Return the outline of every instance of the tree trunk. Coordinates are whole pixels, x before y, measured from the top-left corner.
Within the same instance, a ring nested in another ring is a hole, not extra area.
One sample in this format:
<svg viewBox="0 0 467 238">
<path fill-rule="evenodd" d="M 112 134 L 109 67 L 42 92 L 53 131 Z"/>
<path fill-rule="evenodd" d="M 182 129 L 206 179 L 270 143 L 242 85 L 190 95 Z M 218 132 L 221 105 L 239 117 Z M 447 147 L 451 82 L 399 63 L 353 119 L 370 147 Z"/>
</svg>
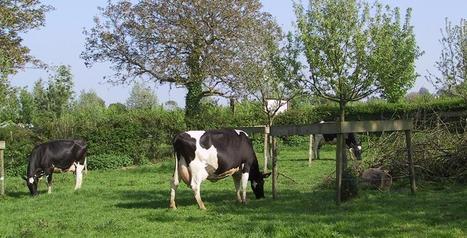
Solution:
<svg viewBox="0 0 467 238">
<path fill-rule="evenodd" d="M 201 129 L 199 128 L 198 115 L 200 114 L 201 108 L 202 90 L 202 86 L 201 82 L 193 82 L 188 84 L 187 83 L 186 87 L 188 91 L 186 95 L 185 102 L 186 103 L 185 110 L 185 122 L 189 130 L 190 129 Z"/>
</svg>

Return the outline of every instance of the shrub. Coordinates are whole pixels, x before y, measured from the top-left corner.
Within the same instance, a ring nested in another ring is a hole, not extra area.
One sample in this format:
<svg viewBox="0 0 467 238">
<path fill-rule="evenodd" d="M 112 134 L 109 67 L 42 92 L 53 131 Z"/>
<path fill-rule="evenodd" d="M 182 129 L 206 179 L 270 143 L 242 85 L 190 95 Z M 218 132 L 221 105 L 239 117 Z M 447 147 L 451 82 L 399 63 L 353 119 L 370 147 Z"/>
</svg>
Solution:
<svg viewBox="0 0 467 238">
<path fill-rule="evenodd" d="M 116 169 L 132 165 L 132 160 L 128 155 L 124 155 L 120 154 L 121 155 L 113 154 L 102 154 L 98 155 L 92 155 L 87 157 L 88 169 L 91 170 L 101 170 Z"/>
</svg>

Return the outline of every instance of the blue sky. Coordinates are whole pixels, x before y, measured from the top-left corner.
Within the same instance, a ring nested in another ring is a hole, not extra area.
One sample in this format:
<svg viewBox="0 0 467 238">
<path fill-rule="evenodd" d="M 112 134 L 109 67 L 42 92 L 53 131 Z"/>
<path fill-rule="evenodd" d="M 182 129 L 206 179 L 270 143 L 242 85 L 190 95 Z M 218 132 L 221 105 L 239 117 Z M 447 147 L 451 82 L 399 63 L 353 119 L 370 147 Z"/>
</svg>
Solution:
<svg viewBox="0 0 467 238">
<path fill-rule="evenodd" d="M 97 7 L 105 7 L 107 0 L 89 0 L 71 1 L 46 0 L 42 2 L 54 6 L 55 10 L 47 14 L 46 26 L 39 29 L 31 31 L 24 35 L 24 44 L 31 49 L 31 54 L 49 64 L 54 65 L 66 64 L 71 66 L 74 77 L 76 92 L 93 89 L 105 100 L 107 104 L 117 102 L 126 102 L 130 86 L 126 85 L 114 86 L 103 81 L 103 76 L 112 74 L 107 64 L 97 64 L 90 68 L 86 68 L 79 56 L 84 48 L 84 37 L 82 33 L 84 28 L 91 28 L 93 24 L 92 20 L 98 13 Z M 432 85 L 423 77 L 428 70 L 435 72 L 433 65 L 439 57 L 441 49 L 439 42 L 441 36 L 440 30 L 444 25 L 445 16 L 454 23 L 458 24 L 461 18 L 467 18 L 467 0 L 381 0 L 380 2 L 395 7 L 400 7 L 403 11 L 410 6 L 413 10 L 412 24 L 415 28 L 415 32 L 418 45 L 426 53 L 418 59 L 416 66 L 417 73 L 423 76 L 418 78 L 414 88 L 410 91 L 417 91 L 421 86 L 433 90 Z M 271 13 L 285 31 L 293 29 L 292 23 L 295 19 L 291 0 L 261 0 L 264 6 L 264 10 Z M 48 74 L 42 70 L 28 68 L 12 77 L 12 84 L 18 86 L 27 86 L 30 90 L 34 82 L 40 78 L 47 79 Z M 180 106 L 184 106 L 185 89 L 171 88 L 167 85 L 152 85 L 160 101 L 175 100 Z"/>
</svg>

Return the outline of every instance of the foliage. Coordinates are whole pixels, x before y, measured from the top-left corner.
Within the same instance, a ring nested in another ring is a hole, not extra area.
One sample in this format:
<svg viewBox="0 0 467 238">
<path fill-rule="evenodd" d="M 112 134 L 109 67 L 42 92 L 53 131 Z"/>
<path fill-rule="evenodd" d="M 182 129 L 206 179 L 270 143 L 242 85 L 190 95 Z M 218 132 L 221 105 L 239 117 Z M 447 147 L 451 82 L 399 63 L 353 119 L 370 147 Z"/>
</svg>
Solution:
<svg viewBox="0 0 467 238">
<path fill-rule="evenodd" d="M 306 57 L 309 65 L 310 74 L 310 81 L 306 81 L 308 88 L 320 96 L 339 103 L 342 117 L 345 106 L 348 102 L 355 101 L 365 98 L 377 92 L 381 92 L 390 99 L 394 100 L 404 95 L 406 90 L 412 85 L 415 79 L 414 62 L 419 54 L 410 22 L 410 9 L 408 9 L 405 21 L 401 26 L 399 10 L 377 4 L 371 6 L 364 1 L 330 0 L 311 1 L 309 8 L 305 13 L 301 5 L 295 5 L 299 35 L 303 43 Z"/>
<path fill-rule="evenodd" d="M 126 102 L 127 108 L 132 109 L 150 109 L 156 107 L 158 103 L 157 97 L 154 92 L 155 91 L 143 83 L 139 82 L 135 82 L 131 90 L 130 95 Z"/>
<path fill-rule="evenodd" d="M 286 37 L 280 35 L 280 31 L 270 33 L 275 26 L 269 26 L 267 32 L 258 28 L 259 36 L 264 43 L 252 46 L 260 53 L 254 55 L 250 53 L 255 50 L 248 50 L 248 52 L 243 58 L 248 62 L 243 69 L 241 78 L 235 84 L 236 91 L 245 98 L 252 98 L 257 100 L 262 103 L 263 111 L 267 118 L 267 125 L 271 126 L 280 109 L 290 101 L 302 93 L 300 82 L 303 81 L 304 76 L 301 71 L 303 67 L 299 60 L 300 52 L 297 40 L 289 33 Z"/>
<path fill-rule="evenodd" d="M 220 0 L 174 1 L 163 0 L 153 1 L 142 0 L 134 4 L 130 1 L 122 0 L 117 2 L 109 2 L 108 6 L 101 11 L 101 15 L 95 18 L 95 26 L 85 31 L 86 39 L 86 49 L 81 55 L 88 66 L 96 62 L 110 62 L 116 74 L 110 80 L 117 83 L 125 82 L 136 77 L 148 77 L 157 82 L 167 82 L 177 84 L 187 88 L 186 103 L 186 116 L 191 119 L 196 117 L 199 113 L 200 102 L 203 97 L 214 95 L 224 95 L 231 82 L 236 79 L 239 71 L 243 66 L 241 54 L 246 45 L 255 45 L 255 30 L 269 22 L 273 21 L 271 15 L 261 12 L 261 4 L 259 0 L 224 1 Z M 190 119 L 186 122 L 190 126 Z"/>
<path fill-rule="evenodd" d="M 467 182 L 467 130 L 456 133 L 451 132 L 445 125 L 415 132 L 412 137 L 413 157 L 417 179 L 425 181 L 441 181 L 450 180 L 464 183 Z M 406 147 L 404 135 L 401 133 L 394 133 L 372 140 L 368 150 L 368 158 L 365 162 L 370 167 L 379 167 L 381 166 L 390 171 L 391 175 L 399 178 L 408 176 L 407 163 L 404 152 Z"/>
<path fill-rule="evenodd" d="M 40 115 L 37 119 L 45 119 L 58 118 L 67 110 L 70 105 L 72 99 L 73 91 L 73 76 L 71 70 L 69 66 L 62 65 L 57 67 L 53 75 L 50 76 L 46 86 L 45 87 L 42 80 L 37 80 L 34 86 L 33 91 L 34 102 L 37 114 Z"/>
<path fill-rule="evenodd" d="M 88 169 L 91 170 L 99 170 L 118 169 L 129 166 L 133 164 L 133 162 L 129 157 L 128 155 L 103 154 L 98 154 L 100 155 L 92 155 L 87 157 L 88 165 Z"/>
<path fill-rule="evenodd" d="M 5 171 L 8 176 L 17 176 L 26 174 L 27 162 L 30 154 L 34 146 L 40 142 L 40 139 L 34 131 L 28 128 L 23 125 L 16 125 L 12 124 L 4 127 L 0 127 L 0 140 L 6 141 L 5 160 Z"/>
<path fill-rule="evenodd" d="M 33 1 L 27 0 L 1 0 L 0 3 L 0 78 L 5 78 L 9 75 L 14 73 L 28 62 L 34 61 L 32 57 L 29 54 L 29 48 L 23 45 L 21 34 L 33 29 L 34 29 L 44 26 L 45 22 L 45 14 L 52 9 L 52 7 L 44 4 L 37 0 Z"/>
<path fill-rule="evenodd" d="M 440 42 L 442 46 L 441 54 L 439 60 L 434 64 L 441 74 L 440 76 L 430 73 L 427 77 L 440 91 L 446 94 L 460 96 L 467 100 L 467 86 L 466 82 L 467 74 L 467 19 L 461 19 L 460 24 L 453 26 L 451 22 L 446 18 L 444 31 L 441 31 L 442 35 Z"/>
</svg>

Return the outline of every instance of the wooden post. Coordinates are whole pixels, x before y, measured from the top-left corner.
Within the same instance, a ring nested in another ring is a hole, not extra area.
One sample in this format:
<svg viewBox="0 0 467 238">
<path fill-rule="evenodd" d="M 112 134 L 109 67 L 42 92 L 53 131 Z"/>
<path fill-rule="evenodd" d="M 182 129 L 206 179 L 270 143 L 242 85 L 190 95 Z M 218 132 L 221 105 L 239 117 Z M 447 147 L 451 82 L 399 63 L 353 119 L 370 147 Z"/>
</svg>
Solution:
<svg viewBox="0 0 467 238">
<path fill-rule="evenodd" d="M 4 163 L 4 157 L 5 141 L 0 141 L 0 194 L 1 196 L 5 195 L 5 180 Z"/>
<path fill-rule="evenodd" d="M 337 136 L 336 156 L 336 204 L 340 206 L 341 200 L 342 178 L 343 168 L 343 158 L 342 154 L 343 150 L 343 134 L 338 133 Z"/>
<path fill-rule="evenodd" d="M 406 139 L 407 151 L 407 156 L 409 164 L 409 175 L 410 179 L 411 189 L 412 194 L 415 194 L 416 190 L 415 175 L 413 160 L 413 152 L 411 138 L 411 130 L 405 130 Z"/>
<path fill-rule="evenodd" d="M 264 137 L 264 165 L 263 172 L 266 173 L 268 172 L 268 161 L 270 156 L 269 145 L 270 128 L 269 126 L 265 126 Z"/>
<path fill-rule="evenodd" d="M 309 137 L 309 167 L 311 167 L 313 159 L 314 159 L 314 155 L 315 151 L 313 150 L 314 146 L 314 136 L 312 133 Z"/>
<path fill-rule="evenodd" d="M 271 137 L 271 141 L 272 157 L 272 189 L 273 199 L 276 199 L 277 197 L 277 179 L 278 175 L 277 162 L 277 146 L 275 137 Z"/>
</svg>

